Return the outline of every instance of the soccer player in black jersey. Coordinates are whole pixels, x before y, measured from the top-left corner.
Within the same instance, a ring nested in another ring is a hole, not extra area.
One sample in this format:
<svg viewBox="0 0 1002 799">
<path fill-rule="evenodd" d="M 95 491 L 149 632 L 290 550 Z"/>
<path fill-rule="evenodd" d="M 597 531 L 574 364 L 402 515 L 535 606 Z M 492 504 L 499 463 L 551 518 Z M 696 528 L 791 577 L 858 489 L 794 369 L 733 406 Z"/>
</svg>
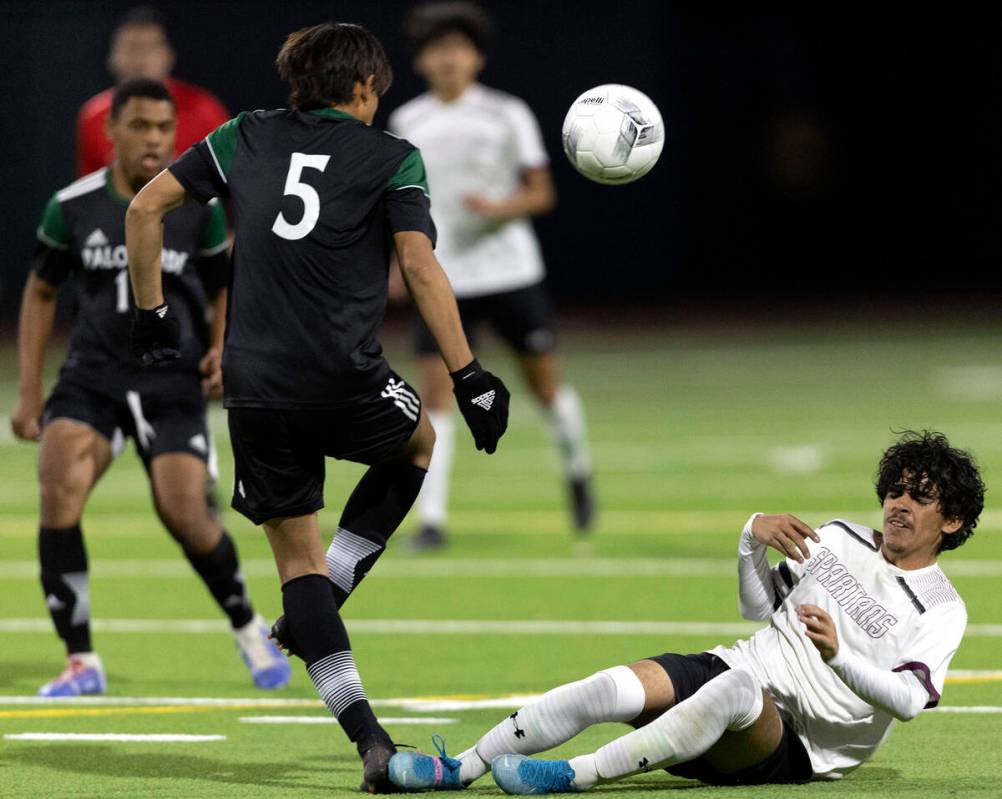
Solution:
<svg viewBox="0 0 1002 799">
<path fill-rule="evenodd" d="M 291 86 L 290 109 L 244 113 L 217 129 L 146 186 L 131 203 L 127 218 L 129 262 L 137 306 L 133 343 L 136 355 L 149 364 L 168 362 L 177 349 L 172 300 L 161 292 L 161 221 L 190 198 L 230 197 L 234 211 L 235 245 L 223 363 L 224 391 L 235 462 L 234 508 L 265 528 L 283 586 L 284 626 L 275 632 L 288 649 L 304 658 L 311 680 L 364 759 L 364 788 L 375 793 L 388 788 L 387 763 L 395 748 L 369 707 L 338 610 L 377 559 L 417 496 L 432 454 L 435 435 L 415 391 L 389 368 L 374 334 L 385 310 L 389 256 L 394 248 L 407 285 L 452 374 L 457 401 L 479 448 L 492 454 L 507 425 L 508 393 L 503 383 L 478 365 L 463 334 L 454 297 L 432 249 L 435 236 L 422 157 L 410 143 L 370 127 L 381 95 L 391 83 L 391 71 L 380 43 L 359 25 L 325 23 L 290 34 L 277 57 L 278 71 Z M 325 555 L 316 514 L 323 505 L 325 455 L 370 466 L 343 508 L 337 533 Z"/>
<path fill-rule="evenodd" d="M 39 550 L 43 591 L 57 631 L 65 643 L 69 660 L 64 672 L 41 688 L 41 695 L 58 697 L 102 692 L 106 683 L 101 660 L 91 647 L 87 558 L 80 523 L 88 496 L 117 453 L 124 436 L 132 437 L 150 478 L 157 513 L 230 621 L 241 653 L 258 687 L 273 688 L 286 684 L 292 670 L 268 636 L 268 627 L 249 602 L 232 540 L 208 511 L 205 493 L 209 462 L 215 456 L 206 424 L 204 392 L 218 386 L 228 272 L 226 219 L 219 204 L 186 208 L 166 221 L 163 244 L 164 288 L 177 314 L 179 359 L 160 371 L 141 371 L 128 350 L 133 306 L 126 267 L 125 216 L 129 201 L 145 183 L 163 169 L 173 151 L 175 120 L 174 102 L 163 83 L 139 79 L 121 85 L 115 92 L 107 131 L 114 144 L 114 163 L 60 190 L 48 201 L 38 233 L 39 243 L 23 299 L 19 326 L 20 398 L 10 418 L 17 438 L 40 441 L 39 464 L 41 503 Z M 69 351 L 56 386 L 43 408 L 42 379 L 44 354 L 53 326 L 56 294 L 69 279 L 76 289 L 77 311 Z M 215 313 L 210 325 L 205 321 L 208 309 Z"/>
</svg>

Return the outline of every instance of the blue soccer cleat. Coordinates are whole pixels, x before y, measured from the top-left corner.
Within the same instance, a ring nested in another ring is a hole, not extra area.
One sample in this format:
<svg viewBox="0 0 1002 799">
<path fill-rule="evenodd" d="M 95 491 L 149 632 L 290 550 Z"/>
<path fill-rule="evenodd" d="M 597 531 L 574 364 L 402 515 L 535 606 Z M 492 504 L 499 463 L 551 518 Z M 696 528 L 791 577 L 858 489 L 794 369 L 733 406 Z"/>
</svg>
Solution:
<svg viewBox="0 0 1002 799">
<path fill-rule="evenodd" d="M 269 638 L 269 628 L 262 617 L 256 614 L 247 625 L 233 631 L 234 638 L 243 660 L 249 669 L 254 683 L 258 688 L 270 690 L 284 687 L 291 679 L 291 667 L 289 661 Z"/>
<path fill-rule="evenodd" d="M 106 680 L 102 664 L 97 654 L 91 653 L 70 655 L 67 666 L 60 675 L 42 686 L 37 695 L 44 697 L 69 697 L 100 694 L 106 690 Z"/>
<path fill-rule="evenodd" d="M 493 760 L 491 768 L 494 780 L 499 787 L 508 794 L 531 795 L 572 792 L 577 790 L 572 783 L 575 773 L 566 760 L 537 760 L 518 754 L 505 754 L 497 757 Z"/>
<path fill-rule="evenodd" d="M 466 786 L 459 780 L 461 762 L 457 759 L 448 757 L 445 751 L 444 739 L 437 735 L 431 739 L 439 753 L 438 757 L 418 752 L 397 752 L 391 759 L 389 765 L 389 779 L 396 786 L 405 791 L 436 790 L 463 790 Z"/>
</svg>

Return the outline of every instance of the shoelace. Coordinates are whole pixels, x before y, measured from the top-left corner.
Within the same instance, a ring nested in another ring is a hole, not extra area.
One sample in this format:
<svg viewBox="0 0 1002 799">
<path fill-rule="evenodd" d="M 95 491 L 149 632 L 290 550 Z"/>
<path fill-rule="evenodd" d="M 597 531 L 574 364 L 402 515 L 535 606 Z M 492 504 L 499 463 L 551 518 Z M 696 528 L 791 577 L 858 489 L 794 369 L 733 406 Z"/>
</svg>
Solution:
<svg viewBox="0 0 1002 799">
<path fill-rule="evenodd" d="M 567 792 L 574 776 L 574 772 L 565 761 L 543 761 L 525 760 L 520 766 L 520 772 L 522 767 L 527 767 L 540 786 L 545 788 L 550 793 Z"/>
<path fill-rule="evenodd" d="M 444 738 L 438 734 L 432 735 L 432 742 L 438 752 L 441 759 L 451 767 L 459 765 L 458 759 L 447 756 Z"/>
</svg>

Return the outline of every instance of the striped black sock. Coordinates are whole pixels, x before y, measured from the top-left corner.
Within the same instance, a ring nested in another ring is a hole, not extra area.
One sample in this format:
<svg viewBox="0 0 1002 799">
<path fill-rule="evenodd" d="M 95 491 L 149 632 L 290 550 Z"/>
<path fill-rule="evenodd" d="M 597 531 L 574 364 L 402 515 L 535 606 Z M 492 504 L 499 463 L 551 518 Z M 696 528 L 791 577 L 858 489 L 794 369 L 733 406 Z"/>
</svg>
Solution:
<svg viewBox="0 0 1002 799">
<path fill-rule="evenodd" d="M 187 558 L 204 583 L 219 606 L 230 619 L 231 626 L 235 629 L 245 626 L 253 617 L 253 611 L 244 581 L 239 569 L 238 555 L 234 543 L 228 534 L 224 531 L 216 548 L 206 554 L 197 554 L 185 552 Z"/>
<path fill-rule="evenodd" d="M 347 632 L 337 610 L 329 579 L 323 575 L 311 574 L 293 579 L 283 585 L 283 604 L 287 624 L 302 653 L 309 674 L 318 692 L 330 711 L 337 719 L 351 741 L 357 744 L 361 753 L 375 741 L 390 743 L 389 735 L 381 728 L 367 700 L 351 651 Z"/>
<path fill-rule="evenodd" d="M 383 552 L 390 537 L 400 524 L 416 500 L 427 472 L 406 460 L 399 459 L 376 464 L 369 468 L 356 486 L 344 508 L 337 532 L 327 552 L 328 572 L 339 608 L 365 576 Z"/>
<path fill-rule="evenodd" d="M 40 527 L 38 539 L 41 583 L 48 608 L 58 635 L 65 642 L 68 655 L 92 651 L 90 630 L 88 562 L 80 525 L 67 528 Z"/>
</svg>

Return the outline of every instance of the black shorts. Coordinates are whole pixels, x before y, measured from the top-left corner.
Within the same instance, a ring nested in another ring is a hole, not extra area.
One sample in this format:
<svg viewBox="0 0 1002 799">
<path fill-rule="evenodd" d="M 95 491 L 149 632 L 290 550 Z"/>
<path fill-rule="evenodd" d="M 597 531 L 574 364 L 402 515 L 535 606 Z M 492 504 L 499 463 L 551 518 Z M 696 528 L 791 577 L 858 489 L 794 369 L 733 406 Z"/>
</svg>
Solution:
<svg viewBox="0 0 1002 799">
<path fill-rule="evenodd" d="M 324 507 L 325 456 L 369 465 L 401 456 L 419 421 L 420 401 L 415 390 L 392 371 L 385 387 L 347 406 L 333 409 L 303 410 L 232 408 L 227 412 L 235 468 L 232 507 L 257 525 L 274 518 L 308 515 Z"/>
<path fill-rule="evenodd" d="M 714 785 L 749 785 L 775 783 L 797 783 L 810 781 L 813 776 L 813 769 L 807 752 L 802 742 L 785 717 L 783 717 L 783 734 L 777 749 L 763 762 L 737 772 L 724 774 L 716 770 L 703 757 L 667 768 L 668 773 Z M 668 653 L 649 658 L 663 667 L 673 683 L 677 703 L 689 698 L 702 686 L 730 668 L 722 659 L 708 652 L 683 655 Z"/>
<path fill-rule="evenodd" d="M 43 425 L 60 418 L 68 419 L 88 426 L 111 442 L 117 454 L 126 437 L 133 438 L 139 456 L 147 466 L 157 456 L 168 453 L 189 453 L 209 464 L 214 456 L 206 418 L 206 405 L 197 375 L 179 375 L 170 384 L 172 389 L 168 394 L 163 391 L 164 380 L 157 379 L 152 385 L 143 381 L 141 373 L 133 380 L 107 378 L 90 380 L 84 375 L 64 370 L 46 403 L 42 419 Z"/>
<path fill-rule="evenodd" d="M 475 342 L 476 329 L 483 320 L 488 321 L 495 333 L 517 352 L 525 354 L 540 354 L 552 351 L 555 343 L 551 307 L 547 293 L 541 282 L 527 287 L 502 293 L 459 299 L 458 304 L 464 330 L 472 348 Z M 438 353 L 438 348 L 429 330 L 420 317 L 416 315 L 415 351 L 420 355 L 433 355 Z"/>
</svg>

